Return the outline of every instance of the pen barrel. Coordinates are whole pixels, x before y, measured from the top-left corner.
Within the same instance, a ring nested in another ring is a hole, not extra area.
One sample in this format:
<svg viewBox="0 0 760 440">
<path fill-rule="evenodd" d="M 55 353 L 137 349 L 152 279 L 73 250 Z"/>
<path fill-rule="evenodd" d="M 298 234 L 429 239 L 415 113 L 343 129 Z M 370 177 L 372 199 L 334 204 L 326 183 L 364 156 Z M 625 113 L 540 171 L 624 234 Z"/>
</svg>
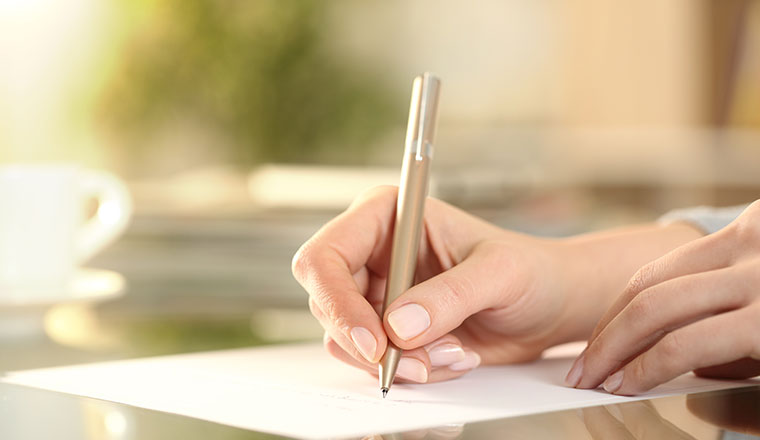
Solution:
<svg viewBox="0 0 760 440">
<path fill-rule="evenodd" d="M 421 157 L 413 153 L 405 155 L 402 168 L 402 179 L 398 195 L 389 270 L 387 276 L 385 296 L 383 306 L 383 316 L 390 304 L 413 285 L 416 269 L 417 258 L 421 236 L 423 228 L 424 208 L 428 190 L 428 177 L 431 159 L 426 155 Z"/>
<path fill-rule="evenodd" d="M 428 176 L 431 159 L 426 155 L 421 157 L 414 153 L 405 154 L 402 170 L 402 178 L 397 203 L 390 263 L 386 284 L 385 295 L 382 312 L 384 316 L 389 305 L 414 284 L 419 247 L 423 228 L 424 208 L 428 190 Z M 393 381 L 402 351 L 389 340 L 388 346 L 379 364 L 379 376 L 381 388 L 387 389 Z"/>
</svg>

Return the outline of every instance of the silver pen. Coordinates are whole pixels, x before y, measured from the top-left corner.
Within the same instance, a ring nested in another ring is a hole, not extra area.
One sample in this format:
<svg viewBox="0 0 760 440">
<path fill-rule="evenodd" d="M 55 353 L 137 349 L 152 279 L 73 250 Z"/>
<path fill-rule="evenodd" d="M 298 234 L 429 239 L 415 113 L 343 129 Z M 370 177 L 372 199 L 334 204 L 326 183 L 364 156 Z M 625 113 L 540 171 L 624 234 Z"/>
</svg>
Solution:
<svg viewBox="0 0 760 440">
<path fill-rule="evenodd" d="M 383 317 L 390 304 L 413 285 L 424 216 L 424 207 L 429 185 L 429 171 L 432 159 L 440 84 L 440 80 L 428 72 L 415 78 L 413 85 L 401 177 L 398 196 L 391 254 L 383 307 Z M 379 365 L 379 377 L 382 394 L 385 398 L 394 379 L 402 351 L 390 341 Z"/>
</svg>

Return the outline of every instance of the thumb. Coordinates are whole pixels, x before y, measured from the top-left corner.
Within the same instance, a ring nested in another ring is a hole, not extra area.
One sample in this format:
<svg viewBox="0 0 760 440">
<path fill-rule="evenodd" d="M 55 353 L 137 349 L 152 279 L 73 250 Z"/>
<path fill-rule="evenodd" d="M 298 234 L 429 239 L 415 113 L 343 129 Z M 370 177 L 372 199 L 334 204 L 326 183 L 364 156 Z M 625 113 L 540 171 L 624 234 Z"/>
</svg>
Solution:
<svg viewBox="0 0 760 440">
<path fill-rule="evenodd" d="M 510 264 L 498 256 L 503 252 L 493 252 L 482 249 L 493 247 L 478 245 L 466 259 L 449 270 L 412 287 L 391 304 L 385 314 L 383 323 L 388 337 L 401 349 L 411 349 L 425 345 L 445 335 L 458 327 L 468 317 L 482 310 L 498 306 L 504 299 L 505 283 L 502 277 L 493 275 L 508 272 Z"/>
</svg>

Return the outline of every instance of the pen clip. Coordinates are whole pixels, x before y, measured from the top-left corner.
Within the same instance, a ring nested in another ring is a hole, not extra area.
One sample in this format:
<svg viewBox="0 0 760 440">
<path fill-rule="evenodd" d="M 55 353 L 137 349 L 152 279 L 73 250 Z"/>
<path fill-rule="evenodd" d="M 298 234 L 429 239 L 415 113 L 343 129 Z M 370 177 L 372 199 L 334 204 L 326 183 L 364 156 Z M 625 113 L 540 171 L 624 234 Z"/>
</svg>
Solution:
<svg viewBox="0 0 760 440">
<path fill-rule="evenodd" d="M 406 144 L 407 154 L 414 154 L 416 160 L 421 160 L 425 157 L 432 157 L 436 126 L 440 86 L 440 80 L 429 72 L 414 79 L 407 131 Z"/>
</svg>

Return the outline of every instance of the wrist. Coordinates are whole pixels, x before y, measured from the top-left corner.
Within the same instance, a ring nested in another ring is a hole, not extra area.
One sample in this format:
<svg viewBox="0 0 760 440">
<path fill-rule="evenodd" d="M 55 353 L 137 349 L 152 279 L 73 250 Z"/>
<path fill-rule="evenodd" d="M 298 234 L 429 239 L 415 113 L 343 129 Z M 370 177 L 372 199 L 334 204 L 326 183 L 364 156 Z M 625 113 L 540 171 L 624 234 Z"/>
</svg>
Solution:
<svg viewBox="0 0 760 440">
<path fill-rule="evenodd" d="M 558 345 L 564 343 L 586 339 L 590 334 L 605 308 L 599 304 L 602 290 L 599 285 L 599 279 L 593 274 L 602 268 L 596 256 L 580 242 L 564 239 L 556 242 L 554 253 L 556 259 L 555 268 L 558 295 L 563 303 L 562 312 L 558 321 L 560 324 L 551 345 Z"/>
<path fill-rule="evenodd" d="M 705 234 L 687 223 L 673 223 L 668 225 L 651 224 L 572 237 L 557 241 L 555 254 L 558 261 L 556 267 L 560 288 L 560 295 L 565 303 L 562 319 L 562 331 L 558 332 L 556 344 L 587 339 L 603 314 L 623 290 L 636 271 L 645 264 L 692 240 L 699 238 Z"/>
</svg>

